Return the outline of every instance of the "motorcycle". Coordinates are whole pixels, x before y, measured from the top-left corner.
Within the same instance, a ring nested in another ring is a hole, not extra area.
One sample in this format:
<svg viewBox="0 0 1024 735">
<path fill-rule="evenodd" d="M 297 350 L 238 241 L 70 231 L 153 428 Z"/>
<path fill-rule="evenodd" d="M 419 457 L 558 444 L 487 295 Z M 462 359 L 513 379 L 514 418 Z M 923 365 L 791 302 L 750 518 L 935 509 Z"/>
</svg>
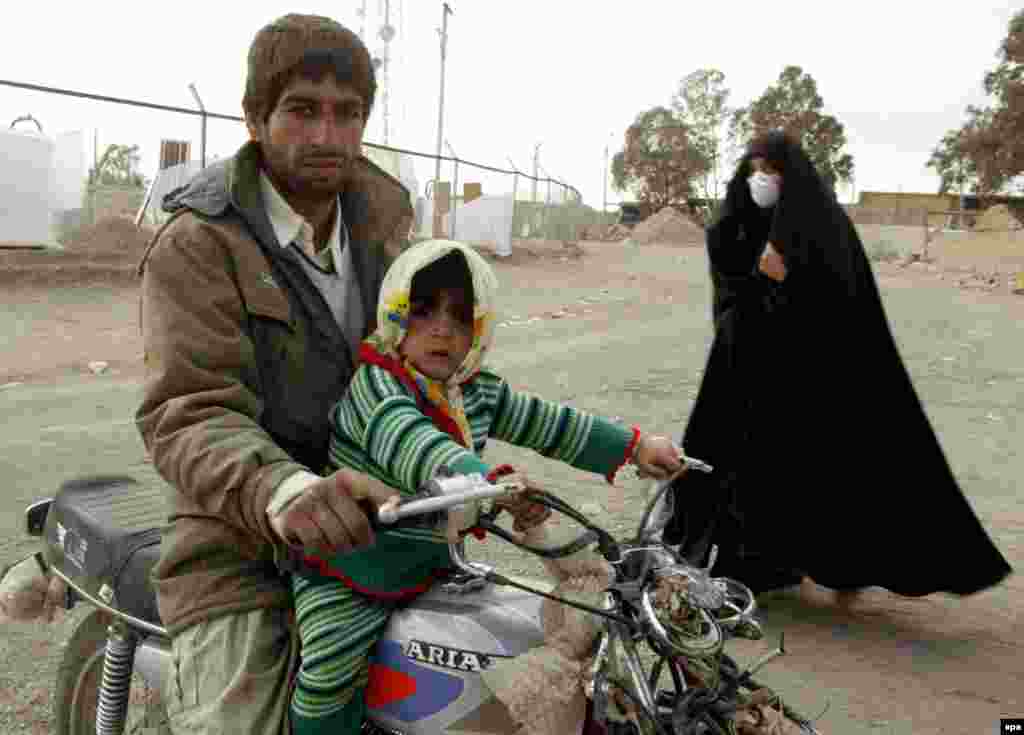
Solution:
<svg viewBox="0 0 1024 735">
<path fill-rule="evenodd" d="M 455 572 L 394 614 L 371 660 L 365 735 L 436 735 L 449 732 L 514 733 L 518 726 L 487 686 L 483 674 L 496 663 L 544 644 L 540 605 L 548 598 L 585 610 L 601 619 L 585 692 L 588 702 L 583 735 L 734 733 L 736 708 L 753 692 L 766 689 L 752 676 L 770 659 L 785 652 L 783 646 L 743 671 L 724 650 L 728 639 L 762 637 L 753 593 L 737 580 L 710 577 L 714 554 L 705 568 L 697 568 L 660 539 L 673 511 L 672 481 L 655 482 L 635 536 L 621 542 L 551 492 L 528 491 L 528 497 L 577 522 L 584 530 L 575 540 L 555 548 L 530 547 L 497 523 L 498 509 L 480 516 L 479 526 L 529 553 L 562 559 L 593 546 L 614 570 L 601 607 L 555 597 L 537 584 L 504 575 L 491 566 L 467 560 L 464 542 L 449 545 Z M 67 585 L 66 609 L 85 604 L 94 608 L 78 624 L 65 649 L 54 692 L 56 732 L 64 735 L 170 732 L 160 697 L 172 655 L 169 638 L 159 619 L 149 573 L 158 557 L 163 513 L 163 497 L 126 475 L 69 480 L 53 498 L 34 503 L 25 511 L 28 534 L 42 538 L 44 564 Z M 450 508 L 499 496 L 510 489 L 477 475 L 459 476 L 441 472 L 415 497 L 379 510 L 374 521 L 378 527 L 410 524 L 442 526 Z M 779 710 L 807 735 L 817 733 L 810 721 L 781 704 Z M 709 465 L 684 457 L 689 471 L 712 471 Z M 658 688 L 667 671 L 672 686 Z"/>
</svg>

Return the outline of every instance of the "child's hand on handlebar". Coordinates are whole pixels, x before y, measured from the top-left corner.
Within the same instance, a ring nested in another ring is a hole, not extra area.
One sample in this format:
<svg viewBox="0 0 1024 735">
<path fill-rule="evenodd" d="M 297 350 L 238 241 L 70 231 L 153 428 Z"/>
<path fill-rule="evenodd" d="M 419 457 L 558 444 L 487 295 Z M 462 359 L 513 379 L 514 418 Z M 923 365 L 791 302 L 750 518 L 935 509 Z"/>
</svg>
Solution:
<svg viewBox="0 0 1024 735">
<path fill-rule="evenodd" d="M 684 470 L 685 466 L 681 460 L 682 450 L 667 437 L 654 435 L 645 435 L 640 438 L 633 456 L 632 460 L 640 477 L 647 477 L 659 480 L 664 480 Z"/>
<path fill-rule="evenodd" d="M 540 488 L 532 484 L 524 473 L 515 473 L 501 477 L 500 482 L 507 483 L 519 483 L 524 489 L 520 491 L 511 491 L 507 494 L 494 499 L 494 505 L 510 513 L 515 520 L 514 525 L 514 531 L 524 533 L 546 521 L 551 516 L 551 509 L 544 505 L 529 501 L 523 494 L 530 490 L 539 490 Z"/>
</svg>

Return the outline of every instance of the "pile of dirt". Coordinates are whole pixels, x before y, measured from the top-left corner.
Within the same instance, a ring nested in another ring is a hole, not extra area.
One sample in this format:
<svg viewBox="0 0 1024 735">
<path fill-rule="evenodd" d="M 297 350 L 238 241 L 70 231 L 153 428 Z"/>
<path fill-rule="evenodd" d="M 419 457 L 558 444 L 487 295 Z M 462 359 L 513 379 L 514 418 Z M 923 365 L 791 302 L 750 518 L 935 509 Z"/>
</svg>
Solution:
<svg viewBox="0 0 1024 735">
<path fill-rule="evenodd" d="M 154 235 L 154 230 L 147 226 L 136 226 L 132 219 L 123 217 L 112 217 L 101 220 L 95 224 L 85 226 L 75 231 L 63 243 L 66 253 L 80 255 L 122 255 L 136 262 Z"/>
<path fill-rule="evenodd" d="M 1022 225 L 1013 215 L 1005 204 L 1000 204 L 988 208 L 976 222 L 974 229 L 978 231 L 1005 231 L 1021 229 Z"/>
<path fill-rule="evenodd" d="M 88 284 L 95 285 L 129 285 L 137 282 L 136 269 L 144 251 L 154 234 L 154 229 L 147 227 L 136 227 L 132 219 L 123 217 L 111 217 L 81 228 L 69 234 L 62 243 L 63 250 L 0 250 L 0 285 L 6 287 L 49 288 Z"/>
<path fill-rule="evenodd" d="M 666 207 L 636 226 L 630 236 L 631 240 L 637 244 L 644 245 L 655 243 L 660 244 L 702 245 L 705 238 L 704 230 L 686 217 L 671 207 Z"/>
</svg>

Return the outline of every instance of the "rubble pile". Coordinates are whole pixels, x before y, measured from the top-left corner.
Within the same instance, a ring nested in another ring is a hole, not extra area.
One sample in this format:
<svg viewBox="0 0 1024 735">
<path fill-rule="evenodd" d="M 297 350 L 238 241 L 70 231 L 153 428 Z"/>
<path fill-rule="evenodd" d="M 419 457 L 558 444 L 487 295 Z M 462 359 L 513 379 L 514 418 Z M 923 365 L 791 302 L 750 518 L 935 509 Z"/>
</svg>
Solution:
<svg viewBox="0 0 1024 735">
<path fill-rule="evenodd" d="M 638 225 L 630 235 L 630 239 L 638 245 L 659 244 L 702 245 L 705 239 L 705 234 L 702 228 L 671 207 L 665 207 Z"/>
<path fill-rule="evenodd" d="M 103 219 L 92 225 L 87 225 L 74 232 L 63 244 L 67 254 L 84 255 L 120 255 L 133 262 L 139 258 L 155 233 L 152 228 L 145 226 L 137 227 L 132 218 L 120 217 L 112 217 Z"/>
</svg>

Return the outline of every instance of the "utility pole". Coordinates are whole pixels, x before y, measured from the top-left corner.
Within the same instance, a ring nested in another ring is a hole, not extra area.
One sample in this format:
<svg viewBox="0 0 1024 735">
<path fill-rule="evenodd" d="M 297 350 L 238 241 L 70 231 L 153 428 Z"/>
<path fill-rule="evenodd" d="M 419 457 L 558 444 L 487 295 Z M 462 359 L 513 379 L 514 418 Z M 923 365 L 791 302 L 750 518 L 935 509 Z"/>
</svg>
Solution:
<svg viewBox="0 0 1024 735">
<path fill-rule="evenodd" d="M 435 165 L 433 208 L 433 229 L 434 237 L 442 237 L 442 217 L 437 196 L 438 187 L 441 182 L 441 157 L 443 137 L 443 118 L 445 83 L 445 74 L 446 52 L 448 37 L 447 22 L 449 17 L 453 12 L 447 2 L 443 2 L 442 26 L 438 31 L 440 38 L 441 61 L 440 68 L 440 87 L 438 111 L 438 120 Z"/>
<path fill-rule="evenodd" d="M 390 0 L 384 0 L 385 14 L 384 24 L 379 30 L 378 36 L 384 43 L 383 55 L 380 60 L 381 79 L 383 110 L 383 145 L 389 145 L 390 119 L 389 103 L 390 91 L 390 42 L 395 39 L 396 32 L 390 21 Z"/>
<path fill-rule="evenodd" d="M 443 116 L 445 85 L 445 74 L 446 52 L 448 37 L 448 16 L 454 14 L 448 3 L 443 2 L 442 27 L 439 31 L 441 39 L 440 43 L 441 55 L 439 104 L 435 167 L 435 181 L 440 182 L 440 175 L 443 134 Z"/>
<path fill-rule="evenodd" d="M 357 15 L 361 18 L 359 37 L 365 43 L 366 18 L 367 10 L 367 0 L 362 0 L 361 9 L 357 11 Z"/>
<path fill-rule="evenodd" d="M 536 202 L 537 194 L 537 185 L 539 162 L 539 150 L 542 144 L 543 143 L 537 143 L 535 147 L 533 162 L 533 173 L 532 196 L 532 200 Z"/>
<path fill-rule="evenodd" d="M 518 197 L 518 177 L 520 172 L 515 164 L 510 157 L 506 157 L 514 172 L 513 189 L 512 199 L 513 201 L 513 213 Z"/>
</svg>

